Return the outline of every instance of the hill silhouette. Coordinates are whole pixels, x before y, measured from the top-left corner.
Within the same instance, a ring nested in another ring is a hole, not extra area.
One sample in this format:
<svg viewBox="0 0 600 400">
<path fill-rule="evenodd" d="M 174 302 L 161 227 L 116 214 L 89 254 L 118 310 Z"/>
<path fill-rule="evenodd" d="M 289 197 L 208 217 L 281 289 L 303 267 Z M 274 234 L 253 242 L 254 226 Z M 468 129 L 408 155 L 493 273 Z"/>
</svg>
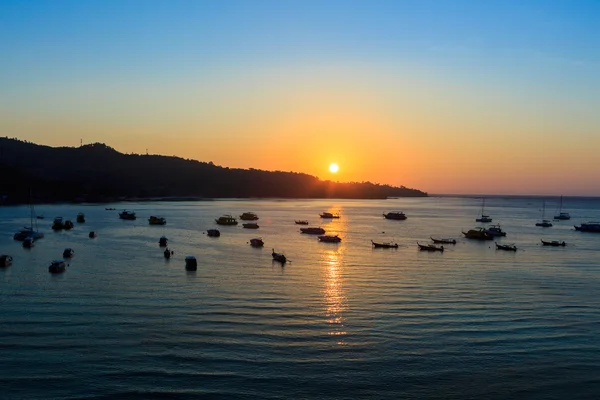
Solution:
<svg viewBox="0 0 600 400">
<path fill-rule="evenodd" d="M 368 182 L 340 183 L 325 181 L 304 173 L 227 168 L 208 163 L 171 156 L 124 154 L 102 143 L 97 143 L 76 147 L 51 147 L 10 138 L 0 138 L 0 176 L 4 184 L 0 191 L 7 203 L 29 202 L 29 189 L 32 188 L 37 202 L 74 201 L 96 202 L 135 199 L 186 197 L 221 198 L 275 197 L 286 198 L 338 198 L 381 199 L 389 197 L 420 197 L 427 196 L 425 192 L 404 187 L 396 187 Z"/>
</svg>

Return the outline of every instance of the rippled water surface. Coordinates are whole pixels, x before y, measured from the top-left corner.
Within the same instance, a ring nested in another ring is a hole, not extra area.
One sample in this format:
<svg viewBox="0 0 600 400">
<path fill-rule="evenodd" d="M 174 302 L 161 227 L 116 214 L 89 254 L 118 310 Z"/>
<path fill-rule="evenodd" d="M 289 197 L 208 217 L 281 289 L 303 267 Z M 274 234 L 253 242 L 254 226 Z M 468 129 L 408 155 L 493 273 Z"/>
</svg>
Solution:
<svg viewBox="0 0 600 400">
<path fill-rule="evenodd" d="M 574 218 L 547 228 L 534 227 L 541 216 L 541 198 L 490 198 L 485 209 L 509 234 L 498 242 L 517 244 L 517 253 L 497 251 L 493 243 L 462 240 L 460 232 L 479 225 L 474 221 L 482 204 L 477 198 L 431 198 L 421 199 L 392 199 L 385 201 L 324 200 L 257 200 L 36 206 L 36 212 L 47 217 L 37 222 L 46 235 L 29 251 L 11 238 L 14 232 L 29 222 L 29 207 L 0 207 L 0 252 L 14 256 L 14 265 L 0 270 L 0 398 L 57 399 L 92 398 L 241 398 L 249 399 L 296 398 L 353 399 L 389 398 L 485 399 L 496 398 L 565 399 L 600 397 L 600 235 L 573 231 L 573 224 L 600 219 L 600 199 L 565 198 L 565 208 Z M 204 233 L 221 214 L 239 215 L 245 211 L 258 212 L 260 229 L 253 231 L 237 226 L 220 228 L 221 238 L 208 238 Z M 295 219 L 305 219 L 344 239 L 340 244 L 319 243 L 315 236 L 300 234 Z M 442 253 L 419 252 L 416 241 L 428 242 L 430 236 L 455 237 L 459 242 Z M 49 275 L 49 261 L 60 258 L 65 247 L 73 247 L 76 253 L 64 275 Z M 54 215 L 74 220 L 80 210 L 88 220 L 71 231 L 53 232 L 50 227 Z M 124 221 L 106 207 L 134 209 L 138 215 L 137 221 Z M 409 217 L 404 221 L 383 220 L 382 212 L 402 209 Z M 165 234 L 175 255 L 166 261 L 157 240 Z M 372 249 L 370 240 L 398 241 L 399 249 Z M 183 258 L 189 254 L 199 259 L 197 272 L 185 272 Z M 285 253 L 290 261 L 285 267 L 271 261 L 271 249 Z M 565 248 L 540 247 L 541 239 L 567 241 Z M 149 215 L 165 216 L 167 226 L 148 226 Z M 341 212 L 340 220 L 320 220 L 318 212 Z M 249 247 L 248 240 L 258 236 L 266 241 L 263 250 Z M 546 217 L 554 215 L 557 199 L 546 199 Z M 90 230 L 99 232 L 95 240 L 87 237 Z"/>
</svg>

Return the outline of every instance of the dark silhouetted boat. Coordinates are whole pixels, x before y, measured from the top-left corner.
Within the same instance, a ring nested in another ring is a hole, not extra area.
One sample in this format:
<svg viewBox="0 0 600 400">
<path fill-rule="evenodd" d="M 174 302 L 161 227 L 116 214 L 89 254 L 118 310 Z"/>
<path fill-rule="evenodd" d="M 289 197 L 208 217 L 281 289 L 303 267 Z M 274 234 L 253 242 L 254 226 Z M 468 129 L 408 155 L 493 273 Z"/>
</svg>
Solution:
<svg viewBox="0 0 600 400">
<path fill-rule="evenodd" d="M 243 214 L 238 217 L 242 220 L 252 221 L 260 219 L 259 218 L 256 213 L 252 212 L 244 212 Z"/>
<path fill-rule="evenodd" d="M 444 238 L 436 239 L 432 237 L 429 238 L 434 242 L 432 243 L 441 244 L 456 244 L 456 240 L 454 239 Z"/>
<path fill-rule="evenodd" d="M 561 196 L 560 199 L 559 207 L 558 208 L 557 213 L 554 217 L 555 220 L 570 220 L 570 215 L 568 212 L 564 212 L 562 211 L 563 203 L 563 196 Z"/>
<path fill-rule="evenodd" d="M 63 252 L 63 258 L 71 258 L 73 257 L 75 252 L 74 251 L 72 248 L 66 248 Z"/>
<path fill-rule="evenodd" d="M 513 251 L 517 251 L 517 249 L 516 245 L 512 244 L 501 244 L 495 243 L 498 250 Z"/>
<path fill-rule="evenodd" d="M 480 222 L 487 223 L 492 222 L 492 218 L 484 213 L 485 203 L 485 198 L 483 198 L 482 201 L 481 213 L 481 217 L 477 218 L 476 217 L 476 222 Z"/>
<path fill-rule="evenodd" d="M 393 212 L 384 213 L 383 215 L 385 219 L 398 220 L 405 220 L 408 218 L 407 217 L 403 212 L 399 211 L 391 211 Z"/>
<path fill-rule="evenodd" d="M 372 240 L 371 239 L 372 245 L 375 248 L 398 248 L 398 244 L 397 243 L 387 242 L 375 242 Z"/>
<path fill-rule="evenodd" d="M 301 233 L 306 234 L 318 234 L 320 235 L 325 234 L 326 231 L 323 228 L 319 227 L 311 227 L 307 228 L 300 228 Z"/>
<path fill-rule="evenodd" d="M 264 245 L 264 241 L 260 238 L 253 238 L 252 240 L 251 238 L 249 242 L 252 247 L 263 247 Z"/>
<path fill-rule="evenodd" d="M 551 241 L 547 241 L 541 240 L 542 244 L 545 246 L 550 246 L 557 247 L 562 246 L 562 247 L 566 246 L 566 242 L 564 241 L 555 241 L 557 240 Z"/>
<path fill-rule="evenodd" d="M 502 230 L 502 229 L 499 224 L 497 225 L 492 225 L 487 228 L 485 228 L 485 232 L 492 236 L 506 236 L 506 232 Z"/>
<path fill-rule="evenodd" d="M 150 225 L 165 225 L 167 221 L 166 220 L 165 218 L 158 216 L 150 216 L 148 220 Z"/>
<path fill-rule="evenodd" d="M 229 226 L 233 225 L 237 225 L 238 223 L 236 219 L 230 215 L 226 214 L 228 215 L 224 215 L 215 220 L 215 222 L 219 225 L 229 225 Z"/>
<path fill-rule="evenodd" d="M 136 219 L 136 215 L 135 212 L 126 210 L 121 211 L 119 214 L 120 219 L 129 220 L 134 220 Z"/>
<path fill-rule="evenodd" d="M 189 255 L 185 257 L 185 269 L 188 271 L 196 271 L 197 269 L 197 261 L 195 257 L 190 255 Z"/>
<path fill-rule="evenodd" d="M 575 230 L 585 232 L 591 232 L 600 233 L 600 222 L 589 222 L 587 223 L 581 223 L 580 226 L 574 226 Z"/>
<path fill-rule="evenodd" d="M 286 256 L 282 253 L 276 253 L 273 248 L 272 251 L 272 257 L 274 261 L 277 261 L 281 263 L 281 264 L 285 264 L 287 261 L 287 260 Z"/>
<path fill-rule="evenodd" d="M 217 229 L 208 229 L 207 232 L 207 236 L 212 237 L 220 237 L 220 231 Z"/>
<path fill-rule="evenodd" d="M 30 248 L 34 247 L 35 239 L 32 237 L 28 237 L 23 240 L 22 245 L 25 248 Z"/>
<path fill-rule="evenodd" d="M 165 236 L 161 236 L 159 239 L 159 246 L 162 247 L 166 247 L 168 244 L 168 238 Z"/>
<path fill-rule="evenodd" d="M 76 218 L 76 222 L 81 223 L 85 223 L 85 217 L 84 213 L 80 212 L 80 214 L 79 212 Z"/>
<path fill-rule="evenodd" d="M 260 226 L 256 223 L 252 222 L 250 223 L 244 223 L 242 224 L 243 228 L 250 229 L 258 229 L 259 227 Z"/>
<path fill-rule="evenodd" d="M 443 252 L 444 250 L 444 246 L 439 246 L 439 247 L 432 244 L 429 244 L 423 245 L 417 242 L 419 249 L 419 250 L 428 251 L 438 251 Z"/>
<path fill-rule="evenodd" d="M 338 243 L 342 241 L 342 239 L 337 235 L 320 235 L 322 236 L 318 236 L 319 241 L 323 242 L 332 243 Z"/>
<path fill-rule="evenodd" d="M 52 261 L 49 267 L 49 272 L 52 273 L 60 273 L 65 272 L 66 268 L 66 263 L 62 260 L 54 260 L 56 261 Z"/>
<path fill-rule="evenodd" d="M 8 267 L 12 265 L 13 260 L 12 256 L 4 254 L 2 255 L 0 255 L 0 268 Z"/>
<path fill-rule="evenodd" d="M 307 225 L 310 223 L 306 220 L 295 220 L 295 224 L 302 225 Z"/>
<path fill-rule="evenodd" d="M 319 214 L 321 218 L 328 219 L 339 219 L 340 217 L 341 216 L 337 213 L 335 214 L 328 212 L 324 212 L 320 214 Z"/>
<path fill-rule="evenodd" d="M 477 229 L 472 229 L 466 232 L 462 232 L 465 237 L 469 239 L 484 240 L 493 240 L 493 236 L 487 233 L 484 228 L 475 228 Z"/>
</svg>

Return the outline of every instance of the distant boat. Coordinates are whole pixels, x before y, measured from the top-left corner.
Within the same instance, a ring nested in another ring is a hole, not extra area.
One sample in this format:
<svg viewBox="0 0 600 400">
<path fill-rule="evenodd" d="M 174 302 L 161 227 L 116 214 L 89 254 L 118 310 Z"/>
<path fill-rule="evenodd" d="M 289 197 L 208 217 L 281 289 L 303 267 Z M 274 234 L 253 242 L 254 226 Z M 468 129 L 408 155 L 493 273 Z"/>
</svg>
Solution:
<svg viewBox="0 0 600 400">
<path fill-rule="evenodd" d="M 253 223 L 246 223 L 242 224 L 243 228 L 250 229 L 258 229 L 259 227 L 260 226 L 256 223 L 252 222 Z"/>
<path fill-rule="evenodd" d="M 25 248 L 30 248 L 34 247 L 34 244 L 35 240 L 33 237 L 29 236 L 23 240 L 22 245 Z"/>
<path fill-rule="evenodd" d="M 482 228 L 478 228 L 476 229 L 472 229 L 466 232 L 462 232 L 465 237 L 469 239 L 486 240 L 492 240 L 493 236 L 489 234 Z"/>
<path fill-rule="evenodd" d="M 300 228 L 301 233 L 306 234 L 318 234 L 320 235 L 325 234 L 326 231 L 323 228 L 319 227 L 311 227 L 307 228 Z"/>
<path fill-rule="evenodd" d="M 249 242 L 252 247 L 263 247 L 264 245 L 264 241 L 260 238 L 253 238 L 252 240 L 251 238 Z"/>
<path fill-rule="evenodd" d="M 429 238 L 435 243 L 438 244 L 456 244 L 456 240 L 454 239 L 447 239 L 449 238 L 443 239 L 445 238 L 436 239 L 432 237 Z"/>
<path fill-rule="evenodd" d="M 332 243 L 338 243 L 342 241 L 342 239 L 337 235 L 320 235 L 322 236 L 318 236 L 319 241 L 323 242 Z"/>
<path fill-rule="evenodd" d="M 74 255 L 74 250 L 71 248 L 66 248 L 63 252 L 63 258 L 72 258 Z"/>
<path fill-rule="evenodd" d="M 375 248 L 397 248 L 399 247 L 397 243 L 387 242 L 375 242 L 372 240 L 371 239 L 372 245 Z"/>
<path fill-rule="evenodd" d="M 564 241 L 560 242 L 560 241 L 553 240 L 555 241 L 547 241 L 541 240 L 542 244 L 545 246 L 552 246 L 556 247 L 561 246 L 563 247 L 566 246 L 566 242 Z"/>
<path fill-rule="evenodd" d="M 287 260 L 286 256 L 282 253 L 276 253 L 273 248 L 272 251 L 272 257 L 274 261 L 277 261 L 281 263 L 282 265 L 286 263 L 287 261 Z"/>
<path fill-rule="evenodd" d="M 13 260 L 12 256 L 4 254 L 2 255 L 0 255 L 0 268 L 8 267 L 12 265 Z"/>
<path fill-rule="evenodd" d="M 502 230 L 499 224 L 497 225 L 492 225 L 485 229 L 485 232 L 493 236 L 506 236 L 506 232 Z"/>
<path fill-rule="evenodd" d="M 513 251 L 517 251 L 517 249 L 516 245 L 512 244 L 500 244 L 496 243 L 496 247 L 498 250 Z"/>
<path fill-rule="evenodd" d="M 168 244 L 168 238 L 165 236 L 161 236 L 159 239 L 159 247 L 166 247 Z"/>
<path fill-rule="evenodd" d="M 217 229 L 208 229 L 207 232 L 207 236 L 212 237 L 220 237 L 220 231 Z"/>
<path fill-rule="evenodd" d="M 61 273 L 65 271 L 66 269 L 66 263 L 62 260 L 54 260 L 56 261 L 52 261 L 49 267 L 49 272 L 52 273 Z"/>
<path fill-rule="evenodd" d="M 72 221 L 70 220 L 66 220 L 64 223 L 63 227 L 65 230 L 69 230 L 75 227 Z"/>
<path fill-rule="evenodd" d="M 339 219 L 340 217 L 340 215 L 336 213 L 337 214 L 333 214 L 328 212 L 324 212 L 320 214 L 319 214 L 321 218 L 328 219 Z"/>
<path fill-rule="evenodd" d="M 85 221 L 85 217 L 84 213 L 80 212 L 80 214 L 79 212 L 76 218 L 76 221 L 79 223 L 84 223 Z"/>
<path fill-rule="evenodd" d="M 307 225 L 310 223 L 306 220 L 295 220 L 295 224 L 302 225 Z"/>
<path fill-rule="evenodd" d="M 169 259 L 170 259 L 171 256 L 173 252 L 167 247 L 163 252 L 164 258 Z"/>
<path fill-rule="evenodd" d="M 61 217 L 55 217 L 53 221 L 53 224 L 51 228 L 54 230 L 60 230 L 64 229 L 65 226 L 64 225 L 63 218 Z"/>
<path fill-rule="evenodd" d="M 408 218 L 407 217 L 403 212 L 399 211 L 391 211 L 393 212 L 384 213 L 383 215 L 385 219 L 398 220 L 405 220 Z"/>
<path fill-rule="evenodd" d="M 185 269 L 189 271 L 196 271 L 197 269 L 197 261 L 195 257 L 190 255 L 189 255 L 185 257 Z"/>
<path fill-rule="evenodd" d="M 444 251 L 444 247 L 443 245 L 439 247 L 432 244 L 429 244 L 423 245 L 418 242 L 417 242 L 419 249 L 419 250 L 430 251 L 438 251 L 442 252 Z"/>
<path fill-rule="evenodd" d="M 150 225 L 165 225 L 166 223 L 166 219 L 162 217 L 156 216 L 150 216 L 148 220 Z"/>
<path fill-rule="evenodd" d="M 225 214 L 227 215 L 224 215 L 215 220 L 216 223 L 220 225 L 237 225 L 238 223 L 236 219 L 230 215 L 229 214 Z"/>
<path fill-rule="evenodd" d="M 258 220 L 259 218 L 256 213 L 252 212 L 244 212 L 243 214 L 238 217 L 242 220 L 247 220 L 251 221 Z"/>
<path fill-rule="evenodd" d="M 554 219 L 557 220 L 568 220 L 571 218 L 569 213 L 568 212 L 564 212 L 562 211 L 563 203 L 563 196 L 561 196 L 559 206 L 557 211 L 557 215 L 554 216 Z"/>
<path fill-rule="evenodd" d="M 535 225 L 539 227 L 551 227 L 554 225 L 548 220 L 544 219 L 545 217 L 545 202 L 543 202 L 542 213 L 542 220 L 541 222 L 537 222 Z"/>
<path fill-rule="evenodd" d="M 89 238 L 93 238 L 97 237 L 97 233 L 95 231 L 91 231 L 90 233 L 89 231 Z"/>
<path fill-rule="evenodd" d="M 30 202 L 29 206 L 30 210 L 30 226 L 26 227 L 19 231 L 14 234 L 13 239 L 18 241 L 22 241 L 31 236 L 34 240 L 39 239 L 44 237 L 43 233 L 38 231 L 37 222 L 34 225 L 34 218 L 35 212 L 32 197 L 31 190 L 30 193 Z"/>
<path fill-rule="evenodd" d="M 591 232 L 600 233 L 600 222 L 589 222 L 587 223 L 581 223 L 580 226 L 574 226 L 575 230 L 585 232 Z"/>
<path fill-rule="evenodd" d="M 482 198 L 481 217 L 477 218 L 476 217 L 476 222 L 480 222 L 487 223 L 492 222 L 492 218 L 484 213 L 485 205 L 485 198 Z"/>
<path fill-rule="evenodd" d="M 120 219 L 129 220 L 134 220 L 136 219 L 136 215 L 134 211 L 123 210 L 123 211 L 119 213 L 119 215 Z"/>
</svg>

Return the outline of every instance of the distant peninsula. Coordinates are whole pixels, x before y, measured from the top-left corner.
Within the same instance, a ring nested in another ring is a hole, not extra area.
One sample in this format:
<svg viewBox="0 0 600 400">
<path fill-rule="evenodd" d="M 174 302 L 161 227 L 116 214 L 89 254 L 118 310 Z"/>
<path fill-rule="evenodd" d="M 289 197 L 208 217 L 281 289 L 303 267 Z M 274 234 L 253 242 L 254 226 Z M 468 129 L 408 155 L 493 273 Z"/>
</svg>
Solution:
<svg viewBox="0 0 600 400">
<path fill-rule="evenodd" d="M 301 173 L 230 168 L 215 165 L 211 162 L 203 162 L 170 156 L 152 155 L 124 154 L 102 143 L 89 144 L 78 147 L 49 147 L 11 138 L 0 138 L 0 174 L 3 184 L 0 190 L 1 199 L 4 204 L 28 203 L 31 189 L 36 203 L 66 202 L 106 202 L 121 201 L 210 199 L 215 198 L 337 198 L 360 199 L 385 199 L 389 197 L 426 197 L 428 193 L 402 186 L 398 187 L 368 182 L 337 183 Z"/>
</svg>

